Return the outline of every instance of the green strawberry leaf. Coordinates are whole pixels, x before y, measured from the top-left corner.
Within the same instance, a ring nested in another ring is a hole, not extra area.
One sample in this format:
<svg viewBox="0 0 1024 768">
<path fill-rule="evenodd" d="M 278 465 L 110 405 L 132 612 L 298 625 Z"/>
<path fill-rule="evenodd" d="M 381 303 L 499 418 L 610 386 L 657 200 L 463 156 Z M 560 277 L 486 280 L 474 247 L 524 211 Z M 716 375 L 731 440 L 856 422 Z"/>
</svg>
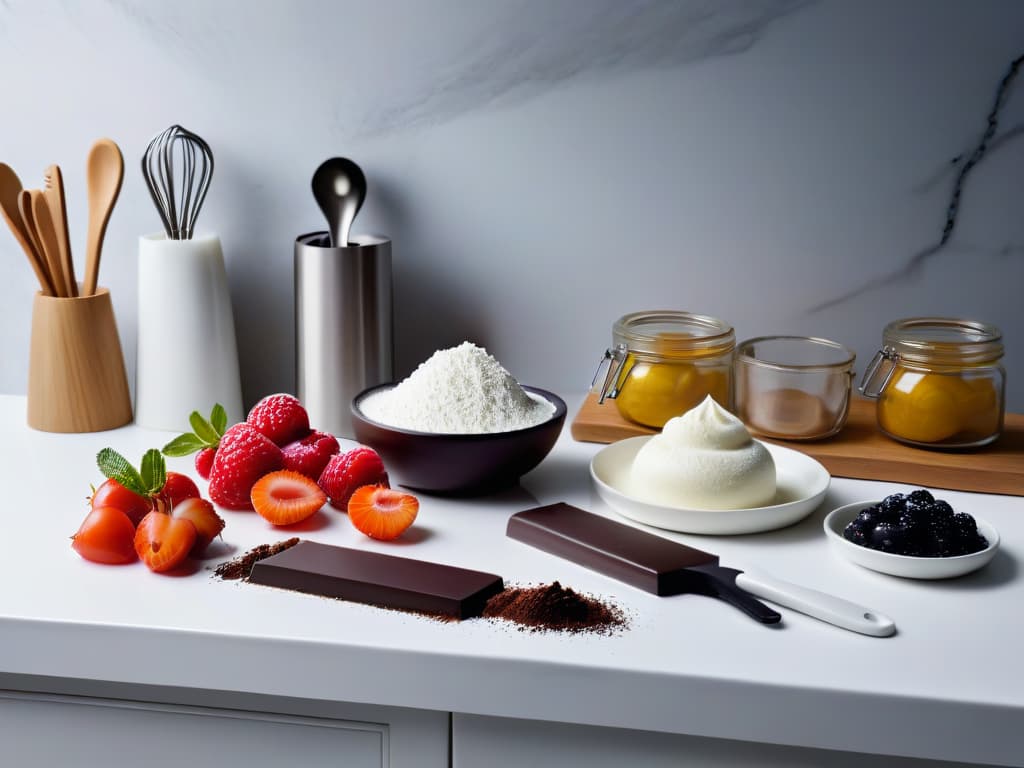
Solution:
<svg viewBox="0 0 1024 768">
<path fill-rule="evenodd" d="M 150 449 L 143 455 L 140 467 L 140 473 L 143 485 L 146 489 L 146 495 L 151 495 L 160 491 L 166 482 L 166 464 L 163 456 L 158 449 Z"/>
<path fill-rule="evenodd" d="M 225 408 L 218 403 L 213 406 L 210 417 L 210 423 L 219 436 L 223 435 L 227 426 L 227 414 Z"/>
<path fill-rule="evenodd" d="M 206 447 L 206 444 L 195 435 L 191 433 L 186 433 L 177 437 L 165 445 L 162 449 L 163 454 L 169 457 L 181 457 L 190 455 L 199 451 Z"/>
<path fill-rule="evenodd" d="M 212 425 L 197 411 L 193 411 L 189 417 L 190 424 L 194 431 L 195 435 L 207 445 L 216 445 L 219 441 L 220 435 Z"/>
<path fill-rule="evenodd" d="M 97 455 L 97 464 L 101 472 L 108 478 L 114 480 L 126 488 L 140 495 L 146 495 L 147 491 L 139 472 L 120 454 L 108 447 L 101 450 Z"/>
</svg>

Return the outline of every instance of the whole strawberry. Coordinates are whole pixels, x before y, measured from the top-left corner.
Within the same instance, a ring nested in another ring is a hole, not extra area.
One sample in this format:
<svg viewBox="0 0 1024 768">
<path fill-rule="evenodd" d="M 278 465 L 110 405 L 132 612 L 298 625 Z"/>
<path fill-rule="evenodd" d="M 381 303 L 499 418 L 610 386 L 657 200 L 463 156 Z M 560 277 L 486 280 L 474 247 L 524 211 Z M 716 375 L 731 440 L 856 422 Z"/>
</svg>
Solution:
<svg viewBox="0 0 1024 768">
<path fill-rule="evenodd" d="M 310 433 L 309 416 L 298 399 L 288 394 L 276 394 L 265 397 L 254 406 L 247 417 L 247 423 L 280 447 L 302 438 Z"/>
<path fill-rule="evenodd" d="M 264 475 L 283 468 L 283 456 L 280 449 L 266 437 L 247 423 L 239 423 L 229 428 L 222 437 L 211 469 L 209 493 L 213 502 L 226 509 L 243 510 L 253 509 L 250 494 L 253 485 Z"/>
<path fill-rule="evenodd" d="M 314 430 L 309 435 L 287 445 L 282 450 L 285 469 L 302 474 L 316 482 L 332 456 L 340 452 L 340 446 L 336 438 L 329 434 Z"/>
<path fill-rule="evenodd" d="M 328 496 L 330 504 L 341 511 L 346 511 L 349 499 L 358 488 L 365 485 L 378 485 L 389 487 L 389 480 L 380 456 L 372 449 L 362 445 L 347 452 L 333 456 L 318 479 L 318 485 Z"/>
</svg>

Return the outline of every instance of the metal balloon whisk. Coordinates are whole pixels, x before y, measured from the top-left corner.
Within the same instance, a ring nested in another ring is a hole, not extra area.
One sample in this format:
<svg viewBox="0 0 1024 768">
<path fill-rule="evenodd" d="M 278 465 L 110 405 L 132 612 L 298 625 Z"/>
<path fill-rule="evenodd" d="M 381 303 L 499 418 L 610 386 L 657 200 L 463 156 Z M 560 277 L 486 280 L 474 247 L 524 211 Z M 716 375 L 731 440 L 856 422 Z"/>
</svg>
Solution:
<svg viewBox="0 0 1024 768">
<path fill-rule="evenodd" d="M 202 138 L 178 125 L 173 125 L 151 139 L 142 159 L 142 172 L 169 239 L 183 240 L 192 238 L 196 221 L 206 196 L 214 168 L 214 159 L 210 147 Z"/>
</svg>

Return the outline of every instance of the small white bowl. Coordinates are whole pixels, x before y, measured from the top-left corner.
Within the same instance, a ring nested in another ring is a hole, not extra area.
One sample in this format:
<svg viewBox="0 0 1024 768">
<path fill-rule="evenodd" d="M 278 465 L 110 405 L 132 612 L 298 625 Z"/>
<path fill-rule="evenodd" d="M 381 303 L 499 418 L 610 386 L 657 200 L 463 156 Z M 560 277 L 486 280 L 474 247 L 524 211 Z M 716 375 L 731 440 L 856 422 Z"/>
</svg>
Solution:
<svg viewBox="0 0 1024 768">
<path fill-rule="evenodd" d="M 983 550 L 971 554 L 947 557 L 923 557 L 902 555 L 884 552 L 853 543 L 844 538 L 843 532 L 847 524 L 857 517 L 861 510 L 879 503 L 877 500 L 853 503 L 839 507 L 828 514 L 824 521 L 824 530 L 833 548 L 844 557 L 863 567 L 883 573 L 900 577 L 922 579 L 941 579 L 958 577 L 982 568 L 993 559 L 999 544 L 999 534 L 993 526 L 973 515 L 979 532 L 988 542 L 988 546 Z"/>
<path fill-rule="evenodd" d="M 627 493 L 629 473 L 636 454 L 650 436 L 641 436 L 621 440 L 607 446 L 595 455 L 590 464 L 591 475 L 599 496 L 616 511 L 626 517 L 648 525 L 679 532 L 712 535 L 735 535 L 768 531 L 794 524 L 808 515 L 819 506 L 829 487 L 831 478 L 827 470 L 817 461 L 801 452 L 768 443 L 764 444 L 773 457 L 777 474 L 777 491 L 773 504 L 755 508 L 728 510 L 692 509 L 645 502 Z"/>
</svg>

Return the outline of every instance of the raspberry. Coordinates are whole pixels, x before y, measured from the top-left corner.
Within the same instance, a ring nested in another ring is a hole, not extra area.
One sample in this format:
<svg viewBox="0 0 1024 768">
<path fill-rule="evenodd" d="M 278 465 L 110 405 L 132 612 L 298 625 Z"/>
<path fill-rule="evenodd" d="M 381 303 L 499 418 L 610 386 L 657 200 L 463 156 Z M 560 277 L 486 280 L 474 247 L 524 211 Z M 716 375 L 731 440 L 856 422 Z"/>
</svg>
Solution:
<svg viewBox="0 0 1024 768">
<path fill-rule="evenodd" d="M 336 438 L 332 435 L 315 430 L 308 435 L 297 441 L 288 444 L 282 450 L 285 469 L 304 475 L 316 482 L 333 455 L 339 453 L 340 447 Z"/>
<path fill-rule="evenodd" d="M 371 448 L 361 446 L 344 453 L 338 454 L 332 457 L 318 479 L 318 485 L 327 495 L 332 506 L 341 511 L 347 511 L 348 501 L 357 488 L 367 485 L 377 485 L 389 487 L 389 480 L 380 456 Z"/>
<path fill-rule="evenodd" d="M 196 472 L 199 476 L 205 480 L 209 480 L 216 452 L 216 448 L 210 447 L 201 449 L 196 455 L 194 460 Z"/>
<path fill-rule="evenodd" d="M 310 428 L 308 415 L 298 399 L 288 394 L 276 394 L 265 397 L 252 408 L 247 417 L 247 423 L 278 446 L 284 446 L 309 434 Z"/>
<path fill-rule="evenodd" d="M 210 498 L 218 505 L 227 509 L 244 510 L 253 508 L 250 496 L 253 485 L 264 475 L 283 468 L 283 457 L 280 449 L 266 437 L 247 423 L 239 423 L 229 428 L 222 438 L 212 465 L 209 488 Z"/>
</svg>

